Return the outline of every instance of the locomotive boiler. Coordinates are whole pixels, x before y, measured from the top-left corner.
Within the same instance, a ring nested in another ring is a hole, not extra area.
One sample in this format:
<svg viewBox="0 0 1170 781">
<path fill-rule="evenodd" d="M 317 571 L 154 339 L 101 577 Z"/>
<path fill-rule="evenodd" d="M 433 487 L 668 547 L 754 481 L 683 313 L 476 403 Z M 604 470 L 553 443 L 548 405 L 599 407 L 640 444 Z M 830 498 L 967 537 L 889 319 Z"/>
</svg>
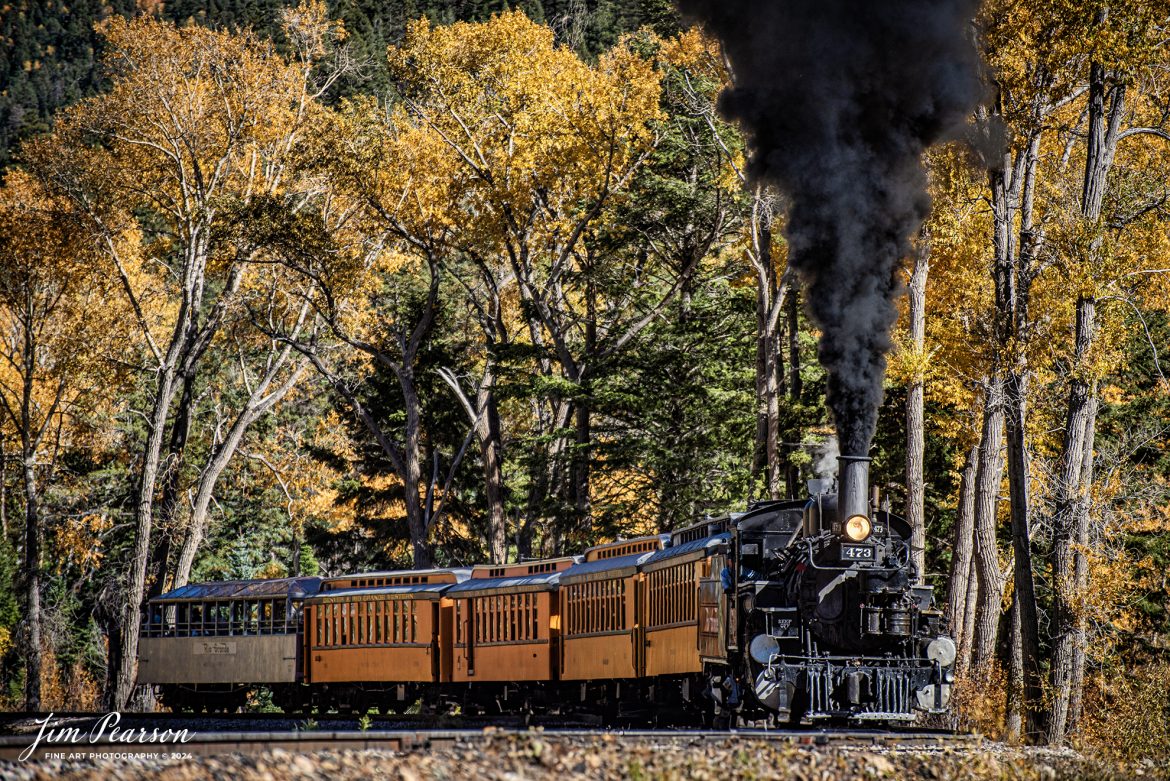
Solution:
<svg viewBox="0 0 1170 781">
<path fill-rule="evenodd" d="M 671 533 L 597 545 L 578 556 L 465 569 L 363 573 L 328 578 L 195 584 L 151 600 L 143 623 L 139 682 L 154 684 L 163 702 L 177 709 L 234 709 L 263 686 L 285 710 L 398 711 L 412 705 L 436 713 L 457 706 L 465 712 L 592 713 L 606 720 L 647 723 L 680 716 L 722 726 L 750 723 L 849 722 L 892 723 L 947 709 L 956 649 L 909 554 L 910 526 L 868 497 L 868 458 L 841 457 L 837 491 L 815 480 L 806 500 L 757 502 L 745 512 L 705 521 Z"/>
</svg>

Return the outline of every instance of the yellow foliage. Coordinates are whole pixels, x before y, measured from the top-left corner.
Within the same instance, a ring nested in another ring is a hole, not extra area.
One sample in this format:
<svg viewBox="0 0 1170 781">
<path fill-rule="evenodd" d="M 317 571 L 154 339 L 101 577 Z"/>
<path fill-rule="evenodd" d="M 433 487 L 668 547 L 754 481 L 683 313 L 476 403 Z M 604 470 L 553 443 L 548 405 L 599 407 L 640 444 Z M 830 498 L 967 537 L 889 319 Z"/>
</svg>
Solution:
<svg viewBox="0 0 1170 781">
<path fill-rule="evenodd" d="M 970 671 L 956 680 L 952 692 L 952 704 L 959 729 L 998 739 L 1002 734 L 1006 709 L 1007 674 L 997 663 L 992 663 L 985 671 Z"/>
<path fill-rule="evenodd" d="M 86 668 L 80 659 L 76 660 L 67 668 L 63 668 L 54 649 L 46 643 L 41 652 L 41 700 L 43 709 L 49 711 L 99 711 L 102 703 L 102 690 L 100 682 Z"/>
<path fill-rule="evenodd" d="M 1123 763 L 1153 762 L 1164 769 L 1170 762 L 1170 708 L 1167 697 L 1170 686 L 1170 663 L 1163 661 L 1107 673 L 1099 673 L 1086 682 L 1083 730 L 1077 738 L 1078 747 Z"/>
<path fill-rule="evenodd" d="M 55 541 L 56 567 L 59 572 L 68 563 L 84 570 L 99 565 L 104 555 L 102 536 L 112 525 L 112 520 L 103 514 L 89 514 L 77 519 L 67 518 L 58 528 Z"/>
</svg>

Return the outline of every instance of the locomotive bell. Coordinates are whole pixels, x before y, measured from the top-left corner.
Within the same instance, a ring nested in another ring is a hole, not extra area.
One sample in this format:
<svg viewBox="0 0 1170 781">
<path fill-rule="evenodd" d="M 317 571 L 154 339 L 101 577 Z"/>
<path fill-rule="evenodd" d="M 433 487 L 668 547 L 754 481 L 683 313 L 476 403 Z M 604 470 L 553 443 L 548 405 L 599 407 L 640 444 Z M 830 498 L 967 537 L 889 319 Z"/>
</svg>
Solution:
<svg viewBox="0 0 1170 781">
<path fill-rule="evenodd" d="M 842 530 L 849 539 L 858 542 L 868 538 L 872 530 L 872 524 L 869 518 L 869 493 L 868 476 L 871 459 L 863 456 L 839 456 L 838 501 L 837 511 Z"/>
</svg>

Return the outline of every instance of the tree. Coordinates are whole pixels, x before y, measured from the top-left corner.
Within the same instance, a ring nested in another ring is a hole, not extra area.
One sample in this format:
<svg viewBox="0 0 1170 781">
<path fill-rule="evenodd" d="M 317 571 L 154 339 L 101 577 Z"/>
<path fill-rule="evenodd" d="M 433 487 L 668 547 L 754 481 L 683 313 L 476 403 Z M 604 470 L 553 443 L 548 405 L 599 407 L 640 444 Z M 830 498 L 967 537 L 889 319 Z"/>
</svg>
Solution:
<svg viewBox="0 0 1170 781">
<path fill-rule="evenodd" d="M 133 692 L 140 606 L 145 592 L 162 452 L 178 392 L 203 364 L 216 337 L 231 318 L 246 276 L 263 250 L 239 230 L 261 201 L 296 197 L 288 191 L 297 181 L 287 169 L 315 97 L 323 88 L 316 68 L 335 32 L 325 21 L 323 5 L 310 4 L 288 12 L 286 25 L 297 59 L 286 58 L 251 34 L 232 35 L 196 28 L 179 29 L 148 19 L 111 19 L 104 30 L 108 47 L 106 62 L 113 75 L 112 89 L 65 112 L 53 136 L 32 144 L 27 157 L 39 176 L 70 201 L 98 245 L 134 316 L 137 327 L 135 347 L 144 353 L 143 372 L 152 378 L 145 416 L 148 426 L 137 475 L 133 545 L 116 641 L 111 643 L 115 682 L 110 693 L 112 706 L 123 707 Z"/>
<path fill-rule="evenodd" d="M 1088 573 L 1084 552 L 1087 545 L 1094 467 L 1094 435 L 1098 404 L 1098 374 L 1092 368 L 1099 328 L 1097 309 L 1100 283 L 1116 279 L 1117 269 L 1109 257 L 1107 227 L 1120 232 L 1129 220 L 1119 214 L 1106 215 L 1106 196 L 1119 144 L 1123 138 L 1170 138 L 1164 106 L 1155 105 L 1126 129 L 1129 101 L 1142 101 L 1141 89 L 1153 87 L 1157 95 L 1159 53 L 1165 49 L 1159 19 L 1143 4 L 1094 4 L 1088 28 L 1074 28 L 1089 55 L 1087 105 L 1083 112 L 1086 140 L 1078 209 L 1083 227 L 1077 231 L 1084 238 L 1074 243 L 1070 277 L 1082 280 L 1077 293 L 1069 391 L 1053 499 L 1053 541 L 1052 554 L 1054 619 L 1051 679 L 1053 698 L 1046 736 L 1050 743 L 1061 743 L 1079 716 L 1074 705 L 1082 696 L 1085 647 L 1084 621 L 1077 606 L 1087 585 Z"/>
<path fill-rule="evenodd" d="M 41 599 L 44 522 L 40 500 L 45 485 L 54 479 L 53 471 L 63 446 L 67 447 L 76 411 L 110 391 L 110 377 L 101 358 L 107 335 L 115 329 L 117 308 L 102 305 L 109 288 L 98 268 L 93 249 L 77 226 L 67 203 L 46 193 L 33 178 L 20 171 L 10 173 L 0 191 L 0 420 L 17 441 L 24 506 L 25 664 L 25 709 L 40 711 L 43 643 Z"/>
<path fill-rule="evenodd" d="M 483 281 L 473 288 L 488 295 L 476 308 L 486 313 L 501 312 L 494 299 L 508 300 L 510 285 L 518 299 L 521 328 L 538 357 L 541 377 L 551 378 L 556 369 L 566 381 L 571 400 L 558 393 L 538 413 L 537 437 L 546 438 L 569 425 L 574 429 L 567 494 L 580 530 L 589 517 L 589 483 L 591 442 L 589 384 L 603 362 L 630 343 L 678 291 L 699 258 L 687 258 L 682 270 L 674 267 L 651 246 L 641 256 L 604 252 L 616 199 L 627 191 L 657 144 L 652 122 L 659 119 L 660 73 L 629 41 L 604 54 L 592 68 L 567 49 L 555 47 L 551 32 L 512 11 L 483 24 L 436 28 L 423 21 L 410 26 L 403 46 L 391 51 L 391 70 L 400 85 L 410 123 L 444 144 L 451 162 L 438 170 L 460 182 L 461 208 L 477 215 L 475 224 L 449 234 L 449 244 L 478 269 Z M 530 506 L 537 512 L 551 483 L 548 459 L 532 463 Z M 488 342 L 499 350 L 509 317 L 480 317 Z"/>
</svg>

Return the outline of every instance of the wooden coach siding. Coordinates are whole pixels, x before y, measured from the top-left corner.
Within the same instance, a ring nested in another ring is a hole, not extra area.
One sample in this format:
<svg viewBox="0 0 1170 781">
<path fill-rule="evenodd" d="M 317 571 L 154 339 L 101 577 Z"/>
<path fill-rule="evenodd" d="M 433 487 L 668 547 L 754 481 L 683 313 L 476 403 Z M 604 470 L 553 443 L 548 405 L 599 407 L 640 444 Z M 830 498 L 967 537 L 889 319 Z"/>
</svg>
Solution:
<svg viewBox="0 0 1170 781">
<path fill-rule="evenodd" d="M 388 646 L 365 646 L 312 651 L 311 682 L 316 683 L 345 682 L 434 682 L 438 650 L 436 643 L 411 643 Z"/>
<path fill-rule="evenodd" d="M 640 576 L 635 572 L 624 577 L 606 578 L 595 576 L 579 582 L 561 582 L 560 587 L 560 605 L 563 629 L 562 633 L 561 676 L 562 680 L 598 680 L 638 677 L 637 645 L 640 641 L 638 628 L 636 595 Z"/>
<path fill-rule="evenodd" d="M 553 647 L 559 633 L 559 617 L 556 593 L 547 586 L 540 591 L 529 585 L 512 588 L 491 589 L 493 593 L 478 595 L 474 592 L 461 592 L 449 596 L 454 605 L 454 631 L 452 682 L 466 682 L 550 681 L 557 679 L 558 667 Z M 527 598 L 527 607 L 512 602 Z"/>
<path fill-rule="evenodd" d="M 308 635 L 308 681 L 315 683 L 344 682 L 435 682 L 439 680 L 441 650 L 439 643 L 439 594 L 356 595 L 309 603 L 306 607 L 306 631 Z"/>
<path fill-rule="evenodd" d="M 642 674 L 646 676 L 673 675 L 701 672 L 703 668 L 699 653 L 698 618 L 698 583 L 709 567 L 705 551 L 699 550 L 679 557 L 653 562 L 644 567 L 642 576 L 645 580 L 641 589 L 644 645 L 644 663 Z"/>
<path fill-rule="evenodd" d="M 701 673 L 704 659 L 719 660 L 725 640 L 721 584 L 717 573 L 724 559 L 708 546 L 677 552 L 659 552 L 660 538 L 644 538 L 593 550 L 593 563 L 612 558 L 615 564 L 562 575 L 574 562 L 563 559 L 475 569 L 473 579 L 460 583 L 451 572 L 375 573 L 329 580 L 322 591 L 304 601 L 304 636 L 277 635 L 194 638 L 142 637 L 140 683 L 271 683 L 296 681 L 299 673 L 310 683 L 459 683 L 535 681 L 598 681 Z"/>
<path fill-rule="evenodd" d="M 139 637 L 139 662 L 137 683 L 144 684 L 284 683 L 297 681 L 298 637 L 295 633 L 275 635 L 239 635 L 216 637 Z"/>
</svg>

